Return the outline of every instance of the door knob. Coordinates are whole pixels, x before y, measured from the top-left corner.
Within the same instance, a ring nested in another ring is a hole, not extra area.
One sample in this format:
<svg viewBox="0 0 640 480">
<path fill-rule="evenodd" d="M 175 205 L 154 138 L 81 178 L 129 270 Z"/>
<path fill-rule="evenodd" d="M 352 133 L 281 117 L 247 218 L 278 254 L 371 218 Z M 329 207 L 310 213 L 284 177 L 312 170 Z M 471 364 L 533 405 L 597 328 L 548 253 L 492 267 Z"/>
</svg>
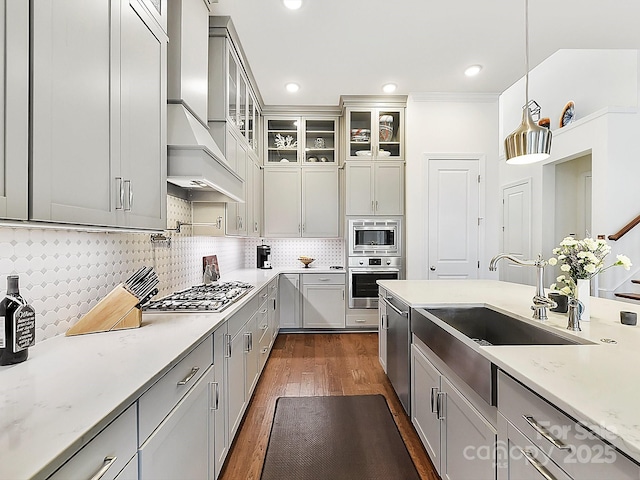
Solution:
<svg viewBox="0 0 640 480">
<path fill-rule="evenodd" d="M 431 266 L 430 269 L 432 271 L 436 271 L 436 267 L 435 266 Z"/>
</svg>

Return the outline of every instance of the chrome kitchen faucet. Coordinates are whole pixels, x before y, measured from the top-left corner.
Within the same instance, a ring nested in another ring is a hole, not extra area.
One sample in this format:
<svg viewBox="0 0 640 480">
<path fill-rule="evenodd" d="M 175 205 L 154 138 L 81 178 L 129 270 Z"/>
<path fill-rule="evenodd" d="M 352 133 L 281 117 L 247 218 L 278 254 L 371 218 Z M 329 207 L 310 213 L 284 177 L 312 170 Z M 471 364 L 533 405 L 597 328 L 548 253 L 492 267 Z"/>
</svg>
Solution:
<svg viewBox="0 0 640 480">
<path fill-rule="evenodd" d="M 495 271 L 497 262 L 504 258 L 516 264 L 523 266 L 531 266 L 537 268 L 537 273 L 536 292 L 533 298 L 533 305 L 530 307 L 533 311 L 533 318 L 543 321 L 547 319 L 547 307 L 552 308 L 557 307 L 556 303 L 545 296 L 543 284 L 544 268 L 547 264 L 540 253 L 536 260 L 522 260 L 509 254 L 501 253 L 491 259 L 489 267 L 489 271 Z"/>
</svg>

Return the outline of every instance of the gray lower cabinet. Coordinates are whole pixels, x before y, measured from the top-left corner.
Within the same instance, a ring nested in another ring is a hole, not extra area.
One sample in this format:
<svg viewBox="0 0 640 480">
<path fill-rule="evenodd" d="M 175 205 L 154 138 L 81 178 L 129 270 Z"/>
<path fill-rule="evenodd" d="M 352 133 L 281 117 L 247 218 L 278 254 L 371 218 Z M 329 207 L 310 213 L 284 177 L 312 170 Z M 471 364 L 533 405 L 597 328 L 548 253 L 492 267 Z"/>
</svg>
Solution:
<svg viewBox="0 0 640 480">
<path fill-rule="evenodd" d="M 387 305 L 383 298 L 386 298 L 386 293 L 384 289 L 380 288 L 380 295 L 378 311 L 378 347 L 379 361 L 385 373 L 387 373 L 387 334 L 388 326 Z"/>
<path fill-rule="evenodd" d="M 211 385 L 215 383 L 215 370 L 211 366 L 138 450 L 140 480 L 152 479 L 157 480 L 172 480 L 177 478 L 190 479 L 215 479 L 215 471 L 210 471 L 210 453 L 214 452 L 213 436 L 209 433 L 215 431 L 215 416 L 212 409 L 216 407 Z"/>
<path fill-rule="evenodd" d="M 498 429 L 499 447 L 498 480 L 551 478 L 564 479 L 605 479 L 610 480 L 640 478 L 640 466 L 628 458 L 607 441 L 607 436 L 614 435 L 604 430 L 595 433 L 573 419 L 504 372 L 498 371 Z"/>
<path fill-rule="evenodd" d="M 427 359 L 428 353 L 414 343 L 411 354 L 411 420 L 437 471 L 443 479 L 464 480 L 471 478 L 478 480 L 484 479 L 491 480 L 495 479 L 496 471 L 494 461 L 494 453 L 496 441 L 496 430 L 456 387 Z"/>
<path fill-rule="evenodd" d="M 230 344 L 229 349 L 230 353 L 226 360 L 227 368 L 227 377 L 228 381 L 226 386 L 229 424 L 229 438 L 233 439 L 242 419 L 247 401 L 245 397 L 245 382 L 244 365 L 245 351 L 244 353 L 245 339 L 244 330 L 240 330 L 232 338 L 230 333 L 228 341 Z"/>
<path fill-rule="evenodd" d="M 279 279 L 279 286 L 278 290 L 279 294 L 279 324 L 280 328 L 301 328 L 302 324 L 302 318 L 300 308 L 300 274 L 280 274 Z"/>
<path fill-rule="evenodd" d="M 345 274 L 302 274 L 302 282 L 303 286 L 302 291 L 302 323 L 304 328 L 345 328 Z"/>
<path fill-rule="evenodd" d="M 29 196 L 32 220 L 64 223 L 157 229 L 166 227 L 166 59 L 167 37 L 139 0 L 100 2 L 42 0 L 32 4 L 32 163 Z"/>
<path fill-rule="evenodd" d="M 0 79 L 0 151 L 0 218 L 23 220 L 28 219 L 28 198 L 29 96 L 29 2 L 21 2 L 0 0 Z"/>
<path fill-rule="evenodd" d="M 215 397 L 214 405 L 216 405 L 213 435 L 213 440 L 215 451 L 215 455 L 210 457 L 210 470 L 215 472 L 214 478 L 218 478 L 219 475 L 229 450 L 230 440 L 228 429 L 228 419 L 226 414 L 227 408 L 227 398 L 225 394 L 227 382 L 225 372 L 225 363 L 227 331 L 227 325 L 226 322 L 217 328 L 213 335 L 213 353 L 215 377 L 214 391 L 212 393 Z"/>
<path fill-rule="evenodd" d="M 137 480 L 137 465 L 135 461 L 137 437 L 136 406 L 132 405 L 80 450 L 49 478 L 49 480 L 62 480 L 86 478 L 100 478 L 104 480 Z"/>
</svg>

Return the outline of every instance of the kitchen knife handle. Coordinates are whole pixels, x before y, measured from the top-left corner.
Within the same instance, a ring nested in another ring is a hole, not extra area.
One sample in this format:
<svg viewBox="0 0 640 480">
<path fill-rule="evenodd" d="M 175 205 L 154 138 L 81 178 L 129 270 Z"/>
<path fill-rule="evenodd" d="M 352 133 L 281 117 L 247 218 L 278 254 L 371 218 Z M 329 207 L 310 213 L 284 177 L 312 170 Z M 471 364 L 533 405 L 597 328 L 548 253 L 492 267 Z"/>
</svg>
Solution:
<svg viewBox="0 0 640 480">
<path fill-rule="evenodd" d="M 187 384 L 188 382 L 192 380 L 199 370 L 199 366 L 198 368 L 197 366 L 192 368 L 189 374 L 182 380 L 177 383 L 178 386 L 183 386 Z"/>
<path fill-rule="evenodd" d="M 98 480 L 102 479 L 107 472 L 113 465 L 117 460 L 117 456 L 108 456 L 104 458 L 102 467 L 89 479 L 92 480 Z"/>
</svg>

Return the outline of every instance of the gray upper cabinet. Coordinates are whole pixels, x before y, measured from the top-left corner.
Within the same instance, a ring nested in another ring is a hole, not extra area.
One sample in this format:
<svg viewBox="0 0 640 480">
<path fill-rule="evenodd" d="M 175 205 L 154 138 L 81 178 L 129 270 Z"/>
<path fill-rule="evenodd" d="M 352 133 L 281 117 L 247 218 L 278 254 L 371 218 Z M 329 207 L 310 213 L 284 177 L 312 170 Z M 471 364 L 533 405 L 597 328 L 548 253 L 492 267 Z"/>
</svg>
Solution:
<svg viewBox="0 0 640 480">
<path fill-rule="evenodd" d="M 29 2 L 20 2 L 0 0 L 0 51 L 4 59 L 0 63 L 0 104 L 0 157 L 0 218 L 26 220 L 28 212 L 28 143 L 29 27 Z"/>
<path fill-rule="evenodd" d="M 49 222 L 154 229 L 166 228 L 166 109 L 166 35 L 140 0 L 101 2 L 43 0 L 33 3 L 32 10 L 32 181 L 30 187 L 31 220 Z"/>
</svg>

